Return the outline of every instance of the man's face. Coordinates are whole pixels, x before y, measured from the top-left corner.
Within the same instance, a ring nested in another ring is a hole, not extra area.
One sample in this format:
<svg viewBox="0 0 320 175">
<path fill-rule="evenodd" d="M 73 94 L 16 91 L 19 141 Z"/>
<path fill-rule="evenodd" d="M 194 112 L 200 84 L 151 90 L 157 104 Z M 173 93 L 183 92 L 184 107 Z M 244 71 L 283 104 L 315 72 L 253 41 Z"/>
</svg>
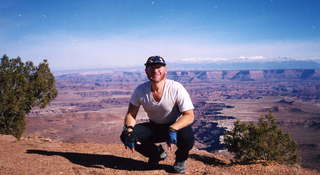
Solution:
<svg viewBox="0 0 320 175">
<path fill-rule="evenodd" d="M 145 71 L 149 80 L 156 82 L 159 82 L 166 78 L 167 73 L 167 69 L 166 66 L 165 66 L 161 64 L 150 64 L 152 65 L 147 65 L 145 69 Z"/>
</svg>

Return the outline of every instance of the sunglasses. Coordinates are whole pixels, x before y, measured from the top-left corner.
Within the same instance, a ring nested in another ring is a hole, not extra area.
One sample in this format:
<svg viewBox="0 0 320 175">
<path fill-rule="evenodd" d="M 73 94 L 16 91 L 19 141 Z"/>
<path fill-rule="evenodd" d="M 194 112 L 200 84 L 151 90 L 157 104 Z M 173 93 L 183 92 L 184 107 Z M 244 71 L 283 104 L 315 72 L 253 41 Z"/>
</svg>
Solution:
<svg viewBox="0 0 320 175">
<path fill-rule="evenodd" d="M 146 65 L 146 68 L 149 69 L 157 69 L 163 66 L 166 66 L 163 64 L 150 64 Z"/>
</svg>

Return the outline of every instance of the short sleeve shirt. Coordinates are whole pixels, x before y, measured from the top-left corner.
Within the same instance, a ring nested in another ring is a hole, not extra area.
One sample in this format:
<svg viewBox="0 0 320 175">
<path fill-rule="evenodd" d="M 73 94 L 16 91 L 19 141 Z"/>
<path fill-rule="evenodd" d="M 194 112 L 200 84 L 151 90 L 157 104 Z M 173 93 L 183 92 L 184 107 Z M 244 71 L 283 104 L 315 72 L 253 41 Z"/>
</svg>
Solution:
<svg viewBox="0 0 320 175">
<path fill-rule="evenodd" d="M 180 117 L 182 113 L 188 110 L 194 109 L 190 96 L 186 89 L 178 82 L 172 80 L 166 79 L 165 82 L 164 91 L 160 101 L 158 102 L 154 99 L 151 90 L 151 82 L 149 81 L 142 84 L 137 87 L 131 97 L 130 102 L 133 106 L 138 106 L 142 105 L 148 116 L 151 121 L 155 123 L 162 124 L 172 123 L 176 121 Z"/>
</svg>

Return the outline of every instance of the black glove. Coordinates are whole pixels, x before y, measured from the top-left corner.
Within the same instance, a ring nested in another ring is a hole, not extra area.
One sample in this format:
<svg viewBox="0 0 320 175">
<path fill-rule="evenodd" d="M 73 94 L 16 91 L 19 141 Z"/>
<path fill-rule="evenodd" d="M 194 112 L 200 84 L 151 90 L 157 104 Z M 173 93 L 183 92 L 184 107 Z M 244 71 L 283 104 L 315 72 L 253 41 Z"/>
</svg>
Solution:
<svg viewBox="0 0 320 175">
<path fill-rule="evenodd" d="M 126 127 L 126 125 L 121 135 L 121 138 L 125 146 L 131 148 L 129 149 L 134 149 L 135 145 L 136 141 L 137 143 L 137 138 L 135 133 L 134 130 L 130 131 L 128 131 L 129 128 L 133 129 L 133 127 Z"/>
</svg>

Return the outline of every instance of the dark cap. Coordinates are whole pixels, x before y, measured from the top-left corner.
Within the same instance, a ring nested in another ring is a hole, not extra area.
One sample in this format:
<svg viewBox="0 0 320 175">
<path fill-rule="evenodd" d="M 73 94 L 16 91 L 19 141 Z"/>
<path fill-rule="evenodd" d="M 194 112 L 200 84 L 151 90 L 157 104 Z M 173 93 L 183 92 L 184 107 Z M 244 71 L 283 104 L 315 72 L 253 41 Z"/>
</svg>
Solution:
<svg viewBox="0 0 320 175">
<path fill-rule="evenodd" d="M 153 56 L 149 57 L 145 64 L 145 66 L 153 64 L 161 64 L 165 66 L 166 64 L 165 59 L 160 56 Z"/>
</svg>

